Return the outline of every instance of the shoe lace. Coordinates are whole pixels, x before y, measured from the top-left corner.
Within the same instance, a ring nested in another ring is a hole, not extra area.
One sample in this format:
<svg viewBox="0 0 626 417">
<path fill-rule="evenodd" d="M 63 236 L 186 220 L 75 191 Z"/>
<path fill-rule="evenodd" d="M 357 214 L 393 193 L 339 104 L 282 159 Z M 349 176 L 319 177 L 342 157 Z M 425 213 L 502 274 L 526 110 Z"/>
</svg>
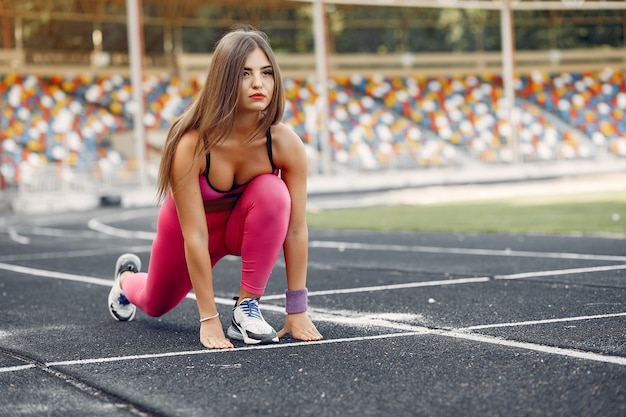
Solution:
<svg viewBox="0 0 626 417">
<path fill-rule="evenodd" d="M 239 306 L 248 317 L 251 318 L 262 320 L 262 317 L 259 308 L 257 299 L 251 299 L 249 300 L 245 300 L 241 302 Z"/>
</svg>

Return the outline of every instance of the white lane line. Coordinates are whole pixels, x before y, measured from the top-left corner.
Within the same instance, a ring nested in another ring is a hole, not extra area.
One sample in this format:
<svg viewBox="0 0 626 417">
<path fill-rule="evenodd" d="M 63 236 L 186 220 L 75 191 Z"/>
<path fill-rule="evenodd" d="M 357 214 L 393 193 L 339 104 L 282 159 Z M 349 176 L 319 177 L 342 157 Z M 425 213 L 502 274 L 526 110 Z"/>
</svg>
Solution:
<svg viewBox="0 0 626 417">
<path fill-rule="evenodd" d="M 96 238 L 102 238 L 102 235 L 93 231 L 75 230 L 57 229 L 53 228 L 39 227 L 33 227 L 35 228 L 29 229 L 28 233 L 42 236 L 57 237 L 73 237 Z"/>
<path fill-rule="evenodd" d="M 27 245 L 30 243 L 30 239 L 27 237 L 19 235 L 15 228 L 11 227 L 8 229 L 8 233 L 11 240 L 15 241 L 15 242 L 23 245 Z"/>
<path fill-rule="evenodd" d="M 580 359 L 616 364 L 626 366 L 626 357 L 594 353 L 542 344 L 516 341 L 499 337 L 475 333 L 471 331 L 499 327 L 512 327 L 520 325 L 527 326 L 531 325 L 561 322 L 575 322 L 585 320 L 594 320 L 618 317 L 626 317 L 626 312 L 591 316 L 584 316 L 556 319 L 506 323 L 461 328 L 435 329 L 403 323 L 399 323 L 376 314 L 365 316 L 361 313 L 349 311 L 342 311 L 331 314 L 327 312 L 318 312 L 312 311 L 310 315 L 314 321 L 330 321 L 338 324 L 369 328 L 373 327 L 390 328 L 416 334 L 434 334 L 442 336 L 475 341 L 494 345 L 512 347 Z"/>
<path fill-rule="evenodd" d="M 414 282 L 399 284 L 382 285 L 376 286 L 328 290 L 312 291 L 307 294 L 310 296 L 315 296 L 356 293 L 382 291 L 411 288 L 452 285 L 456 285 L 465 284 L 486 282 L 492 279 L 488 277 L 476 277 L 474 278 L 466 278 L 445 280 L 441 280 L 418 282 Z M 264 295 L 262 299 L 266 300 L 285 299 L 284 294 L 279 294 L 275 295 Z"/>
<path fill-rule="evenodd" d="M 48 367 L 86 365 L 125 361 L 131 361 L 182 356 L 229 353 L 252 350 L 289 349 L 297 347 L 347 343 L 403 337 L 434 335 L 473 341 L 483 343 L 532 351 L 571 358 L 626 366 L 626 358 L 617 356 L 600 354 L 539 344 L 509 340 L 490 336 L 469 333 L 456 330 L 442 330 L 430 329 L 418 326 L 410 326 L 415 330 L 406 332 L 357 337 L 330 339 L 323 339 L 318 341 L 304 342 L 293 342 L 280 344 L 248 346 L 219 350 L 213 350 L 205 349 L 199 350 L 123 356 L 49 362 L 44 365 Z M 34 368 L 33 364 L 0 368 L 0 373 L 13 372 Z"/>
<path fill-rule="evenodd" d="M 95 219 L 93 219 L 88 222 L 88 227 L 93 230 L 106 234 L 122 238 L 127 238 L 148 240 L 153 241 L 156 234 L 154 232 L 150 232 L 127 230 L 112 227 L 100 222 Z"/>
<path fill-rule="evenodd" d="M 429 333 L 429 331 L 418 330 L 419 331 L 376 335 L 350 338 L 328 339 L 323 339 L 318 341 L 304 342 L 294 342 L 263 345 L 246 346 L 228 349 L 208 349 L 174 352 L 168 352 L 149 354 L 110 357 L 60 361 L 50 362 L 43 364 L 48 367 L 98 364 L 115 362 L 185 356 L 195 355 L 214 354 L 253 350 L 281 349 L 305 346 L 333 344 L 351 342 L 367 341 L 372 340 L 414 336 Z M 35 365 L 29 365 L 5 367 L 0 368 L 0 373 L 17 371 L 25 369 L 31 369 Z"/>
<path fill-rule="evenodd" d="M 395 290 L 411 288 L 469 284 L 487 282 L 493 279 L 486 277 L 473 277 L 456 279 L 427 281 L 364 287 L 337 289 L 331 290 L 309 291 L 308 296 L 315 296 L 358 293 Z M 91 277 L 16 265 L 0 262 L 0 269 L 24 274 L 93 284 L 107 286 L 111 285 L 112 279 Z M 599 272 L 626 269 L 626 265 L 616 265 L 614 266 L 579 268 L 563 270 L 542 271 L 517 274 L 495 276 L 493 280 L 505 280 L 522 279 L 536 277 Z M 263 295 L 263 300 L 280 300 L 285 298 L 284 294 Z M 219 303 L 228 305 L 232 304 L 232 300 L 224 299 L 218 297 Z M 195 300 L 195 295 L 191 293 L 186 297 Z"/>
<path fill-rule="evenodd" d="M 484 335 L 472 333 L 465 333 L 457 331 L 437 331 L 436 334 L 443 336 L 451 337 L 457 339 L 461 339 L 501 346 L 516 348 L 572 358 L 619 365 L 626 366 L 626 357 L 615 356 L 611 355 L 606 355 L 572 349 L 568 349 L 547 345 L 505 339 Z"/>
<path fill-rule="evenodd" d="M 575 274 L 589 273 L 613 271 L 626 269 L 626 265 L 611 265 L 609 266 L 604 266 L 588 267 L 554 270 L 521 273 L 504 275 L 498 275 L 494 276 L 494 279 L 501 280 L 509 280 L 530 278 L 537 277 L 551 276 Z"/>
<path fill-rule="evenodd" d="M 350 249 L 359 250 L 428 253 L 491 256 L 516 257 L 551 258 L 558 259 L 588 260 L 603 261 L 616 261 L 621 262 L 626 261 L 626 256 L 588 254 L 572 253 L 550 252 L 522 251 L 507 249 L 502 250 L 459 248 L 422 246 L 370 244 L 348 242 L 328 241 L 310 241 L 310 247 L 319 248 L 326 248 L 342 250 Z"/>
<path fill-rule="evenodd" d="M 130 238 L 148 240 L 152 241 L 157 233 L 154 232 L 149 232 L 123 229 L 110 226 L 105 223 L 115 221 L 126 221 L 141 217 L 150 216 L 155 218 L 155 213 L 154 209 L 145 209 L 143 210 L 127 211 L 127 212 L 111 214 L 90 219 L 87 224 L 90 229 L 109 235 L 125 238 Z"/>
<path fill-rule="evenodd" d="M 102 238 L 102 233 L 97 233 L 93 231 L 79 231 L 59 229 L 38 227 L 35 227 L 28 229 L 20 234 L 14 226 L 7 229 L 10 239 L 20 244 L 26 245 L 30 244 L 30 238 L 22 235 L 25 234 L 50 237 L 75 238 L 88 238 L 93 239 Z"/>
<path fill-rule="evenodd" d="M 112 278 L 108 279 L 105 279 L 73 274 L 28 267 L 4 263 L 0 263 L 0 269 L 18 273 L 42 277 L 58 279 L 72 281 L 88 283 L 97 285 L 108 286 L 110 287 L 112 283 Z"/>
<path fill-rule="evenodd" d="M 416 321 L 422 319 L 420 315 L 410 314 L 376 313 L 368 314 L 365 312 L 356 313 L 344 310 L 331 312 L 327 310 L 319 309 L 309 309 L 308 312 L 310 317 L 314 320 L 336 323 L 342 325 L 350 325 L 360 327 L 371 327 L 376 326 L 384 328 L 389 328 L 397 330 L 411 331 L 415 331 L 416 326 L 397 322 L 400 321 Z M 262 304 L 261 309 L 264 311 L 271 311 L 276 313 L 285 314 L 285 307 L 268 304 Z M 216 297 L 216 303 L 221 304 L 233 305 L 233 300 Z M 195 300 L 195 293 L 189 293 L 186 298 Z M 264 300 L 268 297 L 263 296 Z"/>
<path fill-rule="evenodd" d="M 36 276 L 70 281 L 87 283 L 101 286 L 110 287 L 113 282 L 113 278 L 99 278 L 60 272 L 40 269 L 16 265 L 8 264 L 0 262 L 0 270 L 5 270 L 17 273 L 26 274 Z M 232 306 L 234 300 L 226 298 L 215 297 L 215 302 L 218 304 L 222 304 Z M 187 298 L 195 300 L 195 295 L 191 293 L 186 296 Z M 284 311 L 283 307 L 280 311 Z"/>
<path fill-rule="evenodd" d="M 470 255 L 483 256 L 525 257 L 582 260 L 605 261 L 613 261 L 622 262 L 626 261 L 626 256 L 552 252 L 528 251 L 520 251 L 508 249 L 499 250 L 462 248 L 438 247 L 426 246 L 373 244 L 333 241 L 309 241 L 309 248 L 325 248 L 343 250 L 350 249 L 357 250 L 423 253 Z M 120 237 L 153 240 L 155 236 L 155 232 L 135 231 L 118 228 L 104 224 L 111 221 L 124 221 L 148 215 L 154 215 L 154 209 L 149 210 L 140 210 L 98 217 L 88 221 L 88 227 L 99 232 Z"/>
<path fill-rule="evenodd" d="M 351 294 L 368 292 L 385 291 L 412 288 L 470 284 L 486 282 L 493 280 L 514 280 L 543 277 L 603 272 L 626 269 L 626 265 L 611 265 L 607 266 L 598 266 L 542 271 L 534 271 L 522 273 L 497 275 L 492 278 L 488 277 L 478 277 L 405 283 L 374 286 L 328 290 L 310 291 L 308 296 L 319 296 L 341 294 Z M 0 256 L 0 262 L 6 262 L 37 259 L 49 259 L 92 256 L 107 253 L 118 253 L 118 249 L 92 249 L 79 251 L 39 253 L 33 254 Z M 85 277 L 81 275 L 65 274 L 61 277 L 58 272 L 0 263 L 0 269 L 10 270 L 15 272 L 75 281 L 80 281 Z M 132 252 L 146 252 L 150 250 L 151 246 L 135 246 L 126 249 Z M 284 299 L 284 294 L 276 294 L 272 295 L 264 295 L 264 300 L 273 300 Z M 98 285 L 110 285 L 110 281 L 105 279 L 106 284 Z"/>
<path fill-rule="evenodd" d="M 469 331 L 509 327 L 528 326 L 544 324 L 550 324 L 567 322 L 567 323 L 571 322 L 610 318 L 619 317 L 626 317 L 626 312 L 621 313 L 615 313 L 585 316 L 570 317 L 564 318 L 548 319 L 528 321 L 503 323 L 484 325 L 471 326 L 457 329 L 461 331 Z"/>
<path fill-rule="evenodd" d="M 16 372 L 19 371 L 35 368 L 35 365 L 29 364 L 25 365 L 20 365 L 16 366 L 4 367 L 0 368 L 0 373 Z"/>
<path fill-rule="evenodd" d="M 297 342 L 280 345 L 250 346 L 235 349 L 236 350 L 264 349 L 301 346 L 359 341 L 430 334 L 469 340 L 485 343 L 528 350 L 593 361 L 611 363 L 621 365 L 626 365 L 626 358 L 622 357 L 583 352 L 577 350 L 560 348 L 546 345 L 515 341 L 484 335 L 469 333 L 472 329 L 489 328 L 476 326 L 459 329 L 430 329 L 425 327 L 395 322 L 373 313 L 368 314 L 343 311 L 333 313 L 328 311 L 320 310 L 311 310 L 310 314 L 313 320 L 327 321 L 345 325 L 388 328 L 404 331 L 402 333 L 386 334 L 363 337 L 335 339 L 310 342 Z M 0 263 L 0 269 L 10 270 L 16 272 L 59 279 L 91 283 L 98 285 L 111 286 L 111 280 L 83 276 Z M 138 355 L 126 357 L 110 358 L 102 358 L 87 360 L 51 362 L 48 366 L 55 366 L 88 363 L 100 363 L 110 361 L 140 359 L 217 352 L 228 352 L 234 349 L 221 351 L 204 350 L 187 352 L 169 352 L 151 355 Z M 597 316 L 571 317 L 568 321 L 573 321 L 614 317 L 614 315 L 601 315 Z M 5 372 L 29 369 L 29 364 L 22 367 L 12 367 L 0 368 L 0 372 Z M 278 312 L 284 312 L 284 308 L 279 306 L 264 305 L 263 309 Z M 228 305 L 232 305 L 232 299 L 216 298 L 216 303 Z M 516 323 L 503 323 L 498 325 L 485 325 L 493 327 L 512 327 Z M 519 322 L 525 325 L 542 324 L 543 320 L 536 322 Z M 187 298 L 195 299 L 194 293 L 190 293 Z M 619 316 L 626 315 L 620 312 Z"/>
<path fill-rule="evenodd" d="M 487 282 L 493 280 L 512 280 L 561 275 L 569 275 L 589 273 L 603 272 L 626 269 L 626 265 L 613 265 L 609 266 L 604 266 L 577 268 L 560 270 L 540 271 L 514 274 L 504 275 L 496 275 L 492 278 L 488 277 L 481 277 L 465 278 L 445 280 L 438 280 L 385 285 L 331 290 L 311 291 L 307 294 L 310 296 L 330 295 L 382 291 L 412 288 L 467 284 Z M 263 300 L 269 300 L 284 299 L 284 294 L 264 295 Z"/>
<path fill-rule="evenodd" d="M 62 259 L 84 257 L 100 256 L 108 254 L 113 254 L 120 255 L 120 247 L 111 247 L 109 248 L 102 248 L 66 251 L 54 252 L 42 252 L 6 255 L 0 256 L 0 262 L 26 261 L 29 260 L 56 259 Z M 142 246 L 137 246 L 125 247 L 125 251 L 136 253 L 144 252 L 148 252 L 152 249 L 150 245 L 144 245 Z"/>
<path fill-rule="evenodd" d="M 112 282 L 112 278 L 99 278 L 54 271 L 4 263 L 0 262 L 0 269 L 28 275 L 79 282 L 110 287 Z M 459 330 L 476 330 L 499 327 L 525 326 L 536 324 L 554 323 L 626 316 L 626 313 L 616 313 L 591 316 L 582 316 L 565 318 L 494 324 L 465 327 Z M 364 287 L 362 291 L 383 291 L 391 289 L 397 289 L 410 288 L 416 285 L 421 286 L 434 285 L 459 284 L 485 282 L 486 278 L 470 278 L 461 280 L 433 281 L 392 285 L 383 285 L 375 287 Z M 374 324 L 373 317 L 385 317 L 385 314 L 380 314 L 367 316 L 346 311 L 337 312 L 333 315 L 326 311 L 321 310 L 316 316 L 321 320 L 336 321 L 338 316 L 342 319 L 347 319 L 351 316 L 360 318 L 363 324 L 370 325 Z M 346 292 L 358 292 L 361 288 L 346 289 L 319 291 L 311 291 L 308 295 L 325 295 L 342 294 Z M 284 307 L 265 304 L 261 309 L 280 313 L 284 313 Z M 215 297 L 215 303 L 232 306 L 233 300 L 229 298 Z M 284 294 L 264 295 L 263 300 L 278 300 L 286 298 Z M 185 297 L 191 300 L 196 300 L 196 295 L 192 292 Z M 406 320 L 416 318 L 411 315 L 404 318 Z M 357 324 L 353 319 L 350 324 Z M 387 320 L 380 323 L 388 323 Z"/>
</svg>

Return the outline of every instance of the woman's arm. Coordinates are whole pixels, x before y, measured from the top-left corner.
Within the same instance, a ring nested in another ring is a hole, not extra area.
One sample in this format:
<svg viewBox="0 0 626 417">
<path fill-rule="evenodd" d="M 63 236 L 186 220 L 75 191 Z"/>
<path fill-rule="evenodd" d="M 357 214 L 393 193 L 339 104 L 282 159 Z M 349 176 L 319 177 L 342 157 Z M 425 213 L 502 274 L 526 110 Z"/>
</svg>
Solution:
<svg viewBox="0 0 626 417">
<path fill-rule="evenodd" d="M 188 132 L 182 136 L 175 152 L 172 166 L 171 181 L 173 195 L 184 240 L 186 261 L 191 281 L 196 297 L 200 318 L 215 316 L 217 312 L 214 296 L 211 259 L 208 249 L 209 235 L 198 178 L 204 168 L 204 162 L 202 158 L 196 158 L 194 154 L 198 138 L 196 132 Z M 223 330 L 219 318 L 215 318 L 201 322 L 200 331 L 200 341 L 206 348 L 217 348 L 232 347 L 231 343 L 224 336 Z"/>
<path fill-rule="evenodd" d="M 287 126 L 280 124 L 273 128 L 272 133 L 273 140 L 274 162 L 282 171 L 282 177 L 289 191 L 291 202 L 290 220 L 283 248 L 286 267 L 287 288 L 292 291 L 306 289 L 308 258 L 308 229 L 306 221 L 307 182 L 308 174 L 308 162 L 304 146 L 299 137 Z M 322 337 L 305 312 L 296 314 L 288 314 L 283 329 L 278 332 L 279 338 L 290 332 L 294 338 L 304 340 L 318 340 Z"/>
</svg>

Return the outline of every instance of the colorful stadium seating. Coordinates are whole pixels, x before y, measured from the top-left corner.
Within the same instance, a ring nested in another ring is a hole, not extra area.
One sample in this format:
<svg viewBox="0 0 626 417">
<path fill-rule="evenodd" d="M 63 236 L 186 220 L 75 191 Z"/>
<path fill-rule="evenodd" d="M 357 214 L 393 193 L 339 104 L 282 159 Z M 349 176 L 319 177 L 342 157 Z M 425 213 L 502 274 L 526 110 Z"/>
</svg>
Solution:
<svg viewBox="0 0 626 417">
<path fill-rule="evenodd" d="M 524 161 L 592 158 L 598 151 L 626 157 L 626 84 L 624 72 L 607 69 L 599 72 L 549 74 L 537 72 L 519 75 L 516 82 L 516 142 L 509 140 L 510 127 L 502 102 L 504 93 L 501 78 L 496 75 L 385 77 L 336 77 L 331 80 L 329 95 L 329 126 L 333 161 L 355 169 L 376 169 L 459 165 L 468 161 L 510 162 L 516 154 Z M 27 74 L 0 74 L 0 172 L 6 185 L 19 181 L 21 163 L 30 165 L 64 163 L 78 170 L 96 172 L 134 164 L 112 147 L 111 134 L 131 130 L 133 102 L 128 78 L 72 75 L 46 77 Z M 148 129 L 167 129 L 171 123 L 189 104 L 200 88 L 201 80 L 195 79 L 186 84 L 174 76 L 146 76 L 143 86 L 146 112 L 144 122 Z M 287 104 L 284 119 L 312 149 L 319 149 L 316 121 L 318 94 L 313 80 L 288 78 L 285 82 Z"/>
</svg>

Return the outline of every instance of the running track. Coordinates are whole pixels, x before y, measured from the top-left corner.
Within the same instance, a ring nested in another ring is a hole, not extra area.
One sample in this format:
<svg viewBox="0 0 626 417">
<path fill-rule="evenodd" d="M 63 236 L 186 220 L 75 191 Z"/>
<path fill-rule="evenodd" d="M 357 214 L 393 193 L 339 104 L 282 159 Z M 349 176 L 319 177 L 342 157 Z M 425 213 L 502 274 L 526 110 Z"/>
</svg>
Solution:
<svg viewBox="0 0 626 417">
<path fill-rule="evenodd" d="M 120 252 L 135 251 L 147 266 L 157 209 L 110 209 L 49 215 L 7 216 L 0 219 L 0 416 L 569 416 L 626 416 L 626 241 L 621 237 L 399 233 L 311 230 L 309 281 L 311 315 L 325 338 L 320 342 L 302 343 L 287 339 L 277 345 L 249 347 L 239 343 L 232 351 L 205 351 L 198 342 L 197 312 L 192 297 L 158 320 L 139 312 L 132 323 L 117 323 L 107 314 L 106 301 L 115 261 Z M 238 259 L 226 258 L 216 268 L 216 293 L 222 321 L 226 327 L 238 280 Z M 284 266 L 279 260 L 262 303 L 265 319 L 279 328 L 283 318 Z"/>
</svg>

